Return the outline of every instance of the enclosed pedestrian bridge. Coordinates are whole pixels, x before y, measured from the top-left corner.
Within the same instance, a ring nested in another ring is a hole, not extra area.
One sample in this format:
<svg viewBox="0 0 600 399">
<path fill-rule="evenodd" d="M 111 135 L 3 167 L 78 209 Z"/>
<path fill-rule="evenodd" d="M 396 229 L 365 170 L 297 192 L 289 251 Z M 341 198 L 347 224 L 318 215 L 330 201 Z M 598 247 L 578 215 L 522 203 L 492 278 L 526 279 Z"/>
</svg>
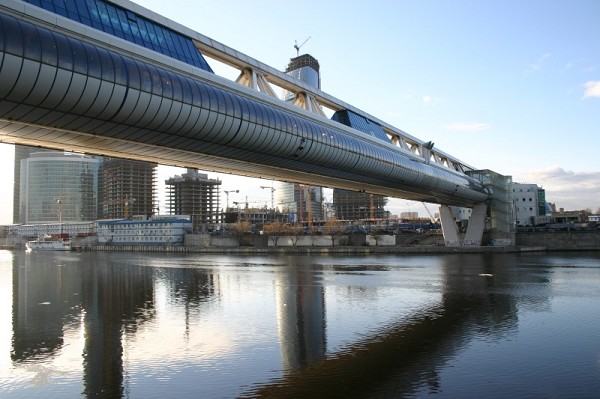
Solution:
<svg viewBox="0 0 600 399">
<path fill-rule="evenodd" d="M 135 159 L 212 171 L 353 190 L 452 206 L 474 207 L 483 218 L 477 229 L 483 231 L 486 205 L 494 192 L 479 177 L 481 172 L 424 142 L 285 73 L 277 70 L 128 1 L 86 0 L 3 0 L 0 4 L 0 141 Z M 204 56 L 237 68 L 241 73 L 235 82 L 214 73 Z M 286 101 L 275 95 L 274 86 L 292 95 Z M 334 112 L 331 120 L 323 114 L 323 107 Z M 481 242 L 481 233 L 475 233 L 472 242 Z M 442 218 L 452 218 L 449 211 L 442 211 Z"/>
</svg>

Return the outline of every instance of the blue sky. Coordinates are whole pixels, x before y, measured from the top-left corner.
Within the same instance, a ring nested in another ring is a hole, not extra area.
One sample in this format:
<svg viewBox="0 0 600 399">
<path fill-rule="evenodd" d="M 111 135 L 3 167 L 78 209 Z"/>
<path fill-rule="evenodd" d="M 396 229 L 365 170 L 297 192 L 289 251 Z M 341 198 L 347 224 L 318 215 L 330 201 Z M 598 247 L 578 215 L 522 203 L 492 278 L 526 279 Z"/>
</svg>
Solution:
<svg viewBox="0 0 600 399">
<path fill-rule="evenodd" d="M 600 161 L 598 146 L 600 128 L 600 1 L 369 1 L 308 1 L 200 2 L 189 0 L 139 0 L 137 3 L 282 71 L 296 52 L 293 45 L 311 37 L 300 50 L 313 56 L 320 62 L 322 90 L 375 116 L 425 141 L 433 140 L 438 148 L 477 168 L 494 170 L 522 183 L 535 183 L 546 189 L 547 200 L 567 209 L 600 209 Z M 223 176 L 223 189 L 240 186 L 253 201 L 270 201 L 270 190 L 261 190 L 259 186 L 271 183 Z M 12 162 L 6 164 L 2 178 L 2 187 L 12 187 Z M 391 200 L 390 208 L 394 214 L 409 209 L 405 200 Z M 13 208 L 3 202 L 0 207 L 0 223 L 11 222 L 5 211 Z M 1 144 L 1 159 L 9 161 L 11 148 Z M 161 169 L 161 178 L 176 171 Z M 411 208 L 425 215 L 424 208 Z"/>
</svg>

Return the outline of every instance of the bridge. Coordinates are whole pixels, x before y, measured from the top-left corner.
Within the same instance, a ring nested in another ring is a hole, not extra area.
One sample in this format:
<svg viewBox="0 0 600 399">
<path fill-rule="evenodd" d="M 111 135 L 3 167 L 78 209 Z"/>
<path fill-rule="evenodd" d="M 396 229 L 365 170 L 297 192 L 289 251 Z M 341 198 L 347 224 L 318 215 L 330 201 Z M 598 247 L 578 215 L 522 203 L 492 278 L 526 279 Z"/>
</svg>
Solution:
<svg viewBox="0 0 600 399">
<path fill-rule="evenodd" d="M 126 0 L 61 1 L 3 0 L 0 6 L 0 141 L 155 162 L 162 164 L 359 191 L 439 204 L 447 243 L 451 245 L 481 244 L 487 206 L 495 193 L 481 178 L 480 171 L 418 139 L 297 79 Z M 322 111 L 322 107 L 358 115 L 384 132 L 384 136 L 358 130 L 327 118 Z M 448 205 L 474 208 L 466 238 L 460 241 Z M 241 70 L 237 81 L 215 75 L 203 55 Z M 285 101 L 275 96 L 274 85 L 294 94 L 292 101 Z"/>
</svg>

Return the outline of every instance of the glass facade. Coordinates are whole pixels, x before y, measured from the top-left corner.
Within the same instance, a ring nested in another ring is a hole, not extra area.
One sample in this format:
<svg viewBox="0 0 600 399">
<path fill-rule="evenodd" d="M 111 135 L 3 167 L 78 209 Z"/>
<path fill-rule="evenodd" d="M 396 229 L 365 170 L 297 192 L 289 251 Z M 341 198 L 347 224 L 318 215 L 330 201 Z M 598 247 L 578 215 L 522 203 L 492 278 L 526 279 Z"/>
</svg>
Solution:
<svg viewBox="0 0 600 399">
<path fill-rule="evenodd" d="M 348 110 L 341 110 L 335 112 L 331 119 L 377 138 L 391 144 L 390 138 L 385 133 L 380 125 L 360 115 Z"/>
<path fill-rule="evenodd" d="M 39 152 L 33 154 L 28 158 L 21 160 L 20 189 L 20 219 L 25 223 L 45 223 L 58 221 L 69 222 L 91 221 L 97 219 L 97 185 L 99 160 L 83 155 L 51 152 Z"/>
<path fill-rule="evenodd" d="M 24 0 L 29 3 L 88 26 L 147 48 L 210 72 L 214 72 L 194 45 L 192 40 L 167 28 L 114 4 L 101 0 Z"/>
</svg>

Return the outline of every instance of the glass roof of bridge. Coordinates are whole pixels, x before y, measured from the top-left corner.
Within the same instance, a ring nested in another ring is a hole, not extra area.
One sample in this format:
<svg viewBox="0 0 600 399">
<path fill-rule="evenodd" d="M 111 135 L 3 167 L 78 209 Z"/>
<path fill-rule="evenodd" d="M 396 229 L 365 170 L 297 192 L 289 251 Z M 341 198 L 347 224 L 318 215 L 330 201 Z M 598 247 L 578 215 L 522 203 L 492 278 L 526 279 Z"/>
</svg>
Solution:
<svg viewBox="0 0 600 399">
<path fill-rule="evenodd" d="M 49 11 L 126 40 L 210 72 L 213 72 L 204 58 L 198 51 L 190 39 L 171 30 L 114 4 L 101 0 L 25 0 L 26 2 L 37 6 Z"/>
</svg>

